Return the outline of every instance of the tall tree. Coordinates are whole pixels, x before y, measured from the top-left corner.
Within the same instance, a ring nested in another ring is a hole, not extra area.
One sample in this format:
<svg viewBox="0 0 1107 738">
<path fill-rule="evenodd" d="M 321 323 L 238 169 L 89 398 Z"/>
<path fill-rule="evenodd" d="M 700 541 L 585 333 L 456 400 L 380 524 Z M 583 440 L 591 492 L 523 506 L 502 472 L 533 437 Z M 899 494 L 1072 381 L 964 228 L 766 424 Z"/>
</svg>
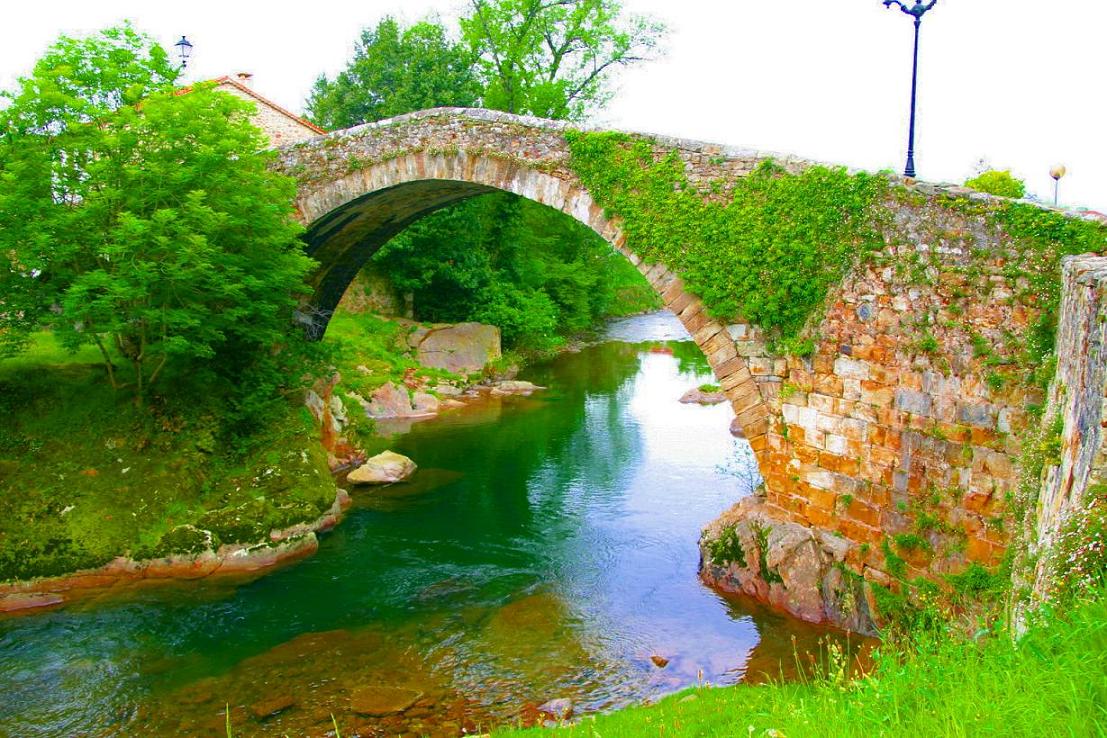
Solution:
<svg viewBox="0 0 1107 738">
<path fill-rule="evenodd" d="M 113 386 L 129 385 L 140 402 L 169 360 L 209 362 L 268 348 L 286 333 L 296 293 L 313 262 L 302 254 L 292 208 L 294 181 L 269 171 L 264 135 L 250 123 L 252 105 L 206 85 L 182 95 L 168 86 L 176 74 L 155 42 L 124 26 L 84 40 L 61 38 L 9 97 L 11 104 L 0 112 L 0 279 L 0 332 L 10 349 L 28 331 L 48 323 L 71 348 L 88 343 L 100 347 Z M 131 365 L 128 377 L 117 376 L 113 361 L 120 356 Z"/>
<path fill-rule="evenodd" d="M 449 39 L 443 26 L 438 22 L 426 21 L 404 28 L 393 18 L 385 17 L 373 28 L 363 30 L 352 59 L 333 81 L 320 75 L 307 102 L 308 115 L 318 124 L 329 129 L 339 129 L 423 109 L 444 106 L 472 107 L 479 100 L 480 90 L 468 48 Z"/>
<path fill-rule="evenodd" d="M 623 16 L 621 0 L 470 0 L 470 12 L 460 20 L 463 38 L 475 55 L 484 87 L 483 106 L 520 114 L 532 114 L 547 118 L 579 120 L 609 100 L 611 73 L 616 69 L 652 58 L 665 28 L 660 23 L 641 16 Z"/>
</svg>

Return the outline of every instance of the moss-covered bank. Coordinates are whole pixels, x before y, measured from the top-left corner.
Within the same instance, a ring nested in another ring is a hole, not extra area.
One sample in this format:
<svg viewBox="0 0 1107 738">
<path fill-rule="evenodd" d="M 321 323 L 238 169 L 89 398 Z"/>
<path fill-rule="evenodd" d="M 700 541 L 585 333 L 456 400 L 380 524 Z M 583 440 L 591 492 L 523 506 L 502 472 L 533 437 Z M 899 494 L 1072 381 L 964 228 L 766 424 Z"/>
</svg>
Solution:
<svg viewBox="0 0 1107 738">
<path fill-rule="evenodd" d="M 192 388 L 177 395 L 189 401 L 156 399 L 138 408 L 125 393 L 115 393 L 104 379 L 104 369 L 91 351 L 71 355 L 60 350 L 49 333 L 41 333 L 29 353 L 0 363 L 0 546 L 0 584 L 98 569 L 121 557 L 135 561 L 199 556 L 273 541 L 272 531 L 308 526 L 331 513 L 337 494 L 312 419 L 300 404 L 301 393 L 291 391 L 288 401 L 272 412 L 263 427 L 253 428 L 248 444 L 231 445 L 221 421 L 227 395 L 214 385 L 205 393 Z M 167 379 L 167 391 L 190 378 Z"/>
</svg>

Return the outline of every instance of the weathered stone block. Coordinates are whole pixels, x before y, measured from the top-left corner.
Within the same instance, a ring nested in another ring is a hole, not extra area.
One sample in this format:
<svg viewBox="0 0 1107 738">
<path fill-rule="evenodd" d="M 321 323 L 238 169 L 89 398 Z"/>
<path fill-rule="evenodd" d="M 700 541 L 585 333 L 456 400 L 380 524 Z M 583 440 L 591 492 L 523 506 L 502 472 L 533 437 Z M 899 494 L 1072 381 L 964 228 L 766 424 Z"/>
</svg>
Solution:
<svg viewBox="0 0 1107 738">
<path fill-rule="evenodd" d="M 958 422 L 980 428 L 993 428 L 995 424 L 995 406 L 988 404 L 980 404 L 958 403 L 957 408 L 957 418 Z"/>
<path fill-rule="evenodd" d="M 870 378 L 870 368 L 867 362 L 855 360 L 845 356 L 837 358 L 834 362 L 834 374 L 841 378 L 846 379 L 866 380 Z"/>
<path fill-rule="evenodd" d="M 932 399 L 930 395 L 924 392 L 905 389 L 895 389 L 895 407 L 899 410 L 917 415 L 927 416 L 931 413 L 932 405 Z"/>
</svg>

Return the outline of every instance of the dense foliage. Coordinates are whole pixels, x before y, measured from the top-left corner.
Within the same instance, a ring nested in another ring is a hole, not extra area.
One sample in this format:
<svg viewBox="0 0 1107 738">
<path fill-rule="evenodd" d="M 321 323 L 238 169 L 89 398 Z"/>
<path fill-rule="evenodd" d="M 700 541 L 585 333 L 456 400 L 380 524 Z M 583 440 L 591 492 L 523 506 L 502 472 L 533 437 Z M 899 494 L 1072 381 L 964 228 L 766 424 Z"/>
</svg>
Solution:
<svg viewBox="0 0 1107 738">
<path fill-rule="evenodd" d="M 294 181 L 269 170 L 264 135 L 249 122 L 253 105 L 203 86 L 182 95 L 166 87 L 175 76 L 157 44 L 125 27 L 84 40 L 63 39 L 49 50 L 0 115 L 0 250 L 8 262 L 0 277 L 3 299 L 0 319 L 6 346 L 13 350 L 30 331 L 47 323 L 71 350 L 90 343 L 98 347 L 113 386 L 129 386 L 141 402 L 171 360 L 239 373 L 286 336 L 296 293 L 313 262 L 302 254 L 292 208 Z M 121 358 L 131 365 L 127 378 L 117 376 L 114 364 Z"/>
<path fill-rule="evenodd" d="M 332 81 L 320 75 L 307 102 L 308 115 L 319 125 L 329 129 L 341 129 L 414 111 L 443 106 L 472 107 L 478 102 L 480 90 L 470 52 L 463 46 L 450 40 L 442 24 L 426 21 L 404 28 L 394 18 L 385 17 L 372 29 L 364 29 L 349 63 Z"/>
<path fill-rule="evenodd" d="M 473 320 L 500 326 L 506 346 L 539 352 L 553 347 L 564 336 L 584 331 L 607 315 L 657 305 L 650 289 L 634 268 L 591 230 L 552 209 L 505 194 L 488 195 L 422 220 L 385 246 L 373 259 L 388 270 L 393 284 L 414 296 L 415 318 L 440 323 Z"/>
<path fill-rule="evenodd" d="M 463 37 L 477 59 L 477 69 L 484 84 L 483 99 L 484 107 L 549 118 L 579 120 L 608 101 L 611 70 L 646 60 L 654 54 L 664 28 L 658 23 L 640 16 L 624 17 L 620 0 L 470 0 L 470 12 L 460 20 Z"/>
<path fill-rule="evenodd" d="M 570 132 L 571 165 L 595 199 L 610 212 L 622 218 L 629 246 L 646 260 L 661 262 L 679 271 L 689 289 L 701 296 L 710 314 L 725 318 L 738 317 L 761 326 L 780 340 L 795 341 L 810 316 L 823 304 L 829 286 L 839 281 L 857 259 L 884 245 L 874 224 L 874 206 L 887 186 L 885 178 L 816 166 L 794 175 L 767 161 L 749 176 L 735 180 L 730 194 L 722 194 L 720 182 L 712 184 L 715 194 L 702 192 L 687 181 L 683 163 L 676 152 L 658 153 L 650 140 L 619 134 Z"/>
<path fill-rule="evenodd" d="M 968 179 L 965 183 L 966 186 L 987 193 L 999 196 L 1014 198 L 1023 198 L 1026 193 L 1025 182 L 1014 177 L 1008 170 L 988 170 L 973 178 Z"/>
</svg>

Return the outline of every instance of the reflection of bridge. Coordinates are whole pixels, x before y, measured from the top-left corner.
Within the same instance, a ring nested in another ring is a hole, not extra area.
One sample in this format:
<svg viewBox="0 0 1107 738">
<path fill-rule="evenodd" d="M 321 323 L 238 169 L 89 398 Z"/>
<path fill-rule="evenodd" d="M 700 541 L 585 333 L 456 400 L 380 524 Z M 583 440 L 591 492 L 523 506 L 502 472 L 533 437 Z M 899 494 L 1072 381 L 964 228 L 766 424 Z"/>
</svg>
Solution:
<svg viewBox="0 0 1107 738">
<path fill-rule="evenodd" d="M 615 219 L 608 218 L 570 168 L 565 124 L 481 110 L 439 109 L 349 129 L 280 150 L 278 167 L 299 179 L 298 211 L 307 228 L 307 251 L 321 264 L 312 281 L 314 293 L 304 313 L 314 334 L 321 337 L 331 313 L 357 271 L 388 239 L 421 217 L 450 204 L 494 190 L 507 191 L 563 211 L 596 231 L 639 268 L 706 354 L 759 461 L 767 489 L 755 512 L 766 520 L 834 531 L 835 537 L 807 535 L 822 571 L 837 560 L 876 582 L 887 578 L 886 558 L 880 551 L 888 536 L 917 530 L 919 507 L 940 488 L 947 496 L 926 514 L 939 516 L 943 524 L 929 531 L 931 552 L 905 556 L 911 574 L 933 574 L 971 561 L 997 563 L 1008 541 L 1002 528 L 989 522 L 1003 514 L 1004 498 L 1015 486 L 1013 435 L 1026 426 L 1026 392 L 993 390 L 985 380 L 990 369 L 973 357 L 971 338 L 1025 330 L 1036 316 L 1014 279 L 1005 272 L 1005 236 L 983 209 L 946 207 L 953 199 L 989 200 L 960 188 L 917 185 L 889 198 L 884 266 L 859 269 L 832 291 L 821 324 L 811 327 L 818 344 L 811 358 L 770 356 L 756 326 L 715 321 L 706 314 L 699 298 L 683 289 L 681 277 L 662 264 L 642 263 Z M 769 155 L 708 144 L 653 137 L 656 150 L 674 150 L 684 162 L 689 182 L 702 187 L 747 175 Z M 753 587 L 764 598 L 799 612 L 791 571 L 782 571 L 783 583 Z M 811 164 L 791 157 L 771 157 L 788 171 L 800 171 Z M 970 262 L 984 277 L 984 292 L 962 276 Z M 824 590 L 855 586 L 840 577 L 815 583 Z M 967 289 L 973 296 L 965 309 L 950 306 Z M 750 575 L 765 582 L 757 561 L 747 561 Z M 922 320 L 931 345 L 919 349 Z M 828 609 L 819 616 L 800 611 L 813 619 L 835 619 Z"/>
</svg>

